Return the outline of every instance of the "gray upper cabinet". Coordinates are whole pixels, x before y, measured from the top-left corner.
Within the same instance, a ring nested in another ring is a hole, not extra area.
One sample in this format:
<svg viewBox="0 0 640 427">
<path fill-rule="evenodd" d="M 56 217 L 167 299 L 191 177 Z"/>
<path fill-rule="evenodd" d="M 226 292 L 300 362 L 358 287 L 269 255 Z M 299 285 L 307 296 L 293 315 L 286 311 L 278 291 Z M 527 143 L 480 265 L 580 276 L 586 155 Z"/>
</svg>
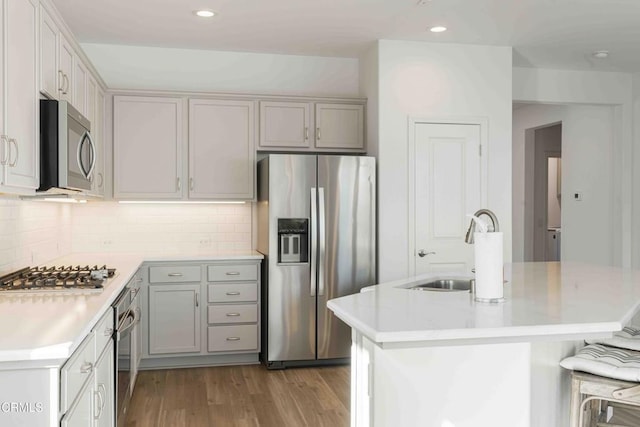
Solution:
<svg viewBox="0 0 640 427">
<path fill-rule="evenodd" d="M 360 105 L 334 104 L 317 103 L 315 112 L 316 124 L 315 145 L 317 148 L 340 149 L 351 149 L 359 151 L 364 151 L 364 107 Z"/>
<path fill-rule="evenodd" d="M 250 200 L 254 198 L 255 178 L 255 122 L 254 101 L 207 99 L 189 99 L 188 119 L 183 107 L 186 102 L 185 98 L 171 98 L 132 96 L 114 96 L 114 198 L 150 200 L 162 199 L 225 200 Z M 188 168 L 183 168 L 183 159 L 188 155 Z M 188 125 L 188 139 L 183 136 Z"/>
<path fill-rule="evenodd" d="M 114 199 L 181 199 L 183 183 L 182 171 L 183 119 L 183 100 L 179 98 L 128 96 L 115 96 L 114 101 Z"/>
<path fill-rule="evenodd" d="M 0 192 L 32 194 L 39 184 L 39 138 L 38 49 L 38 16 L 39 6 L 36 1 L 28 0 L 17 1 L 5 0 L 0 2 L 3 6 L 3 39 L 4 52 L 0 50 L 4 77 L 0 82 L 0 91 L 3 114 L 0 132 Z"/>
<path fill-rule="evenodd" d="M 197 99 L 189 99 L 189 199 L 238 199 L 243 200 L 252 199 L 254 194 L 254 162 L 255 152 L 254 119 L 254 102 L 248 101 Z"/>
<path fill-rule="evenodd" d="M 105 146 L 104 142 L 105 124 L 105 96 L 103 91 L 98 86 L 96 89 L 95 112 L 94 116 L 95 120 L 92 121 L 92 133 L 96 147 L 97 155 L 92 184 L 92 194 L 99 196 L 104 196 L 105 190 Z"/>
<path fill-rule="evenodd" d="M 304 102 L 276 102 L 262 101 L 260 104 L 260 136 L 259 147 L 267 149 L 280 148 L 289 148 L 293 147 L 302 148 L 307 148 L 311 147 L 311 129 L 312 127 L 310 113 L 312 104 Z"/>
<path fill-rule="evenodd" d="M 73 105 L 82 115 L 87 116 L 87 100 L 86 96 L 88 76 L 86 68 L 80 60 L 75 60 L 73 84 Z"/>
<path fill-rule="evenodd" d="M 364 105 L 359 103 L 282 102 L 261 101 L 260 106 L 260 133 L 258 149 L 264 151 L 304 151 L 365 152 L 364 135 Z"/>
<path fill-rule="evenodd" d="M 59 31 L 57 26 L 45 8 L 41 4 L 40 11 L 40 92 L 51 99 L 58 99 L 59 95 L 59 72 L 58 61 Z"/>
<path fill-rule="evenodd" d="M 60 35 L 59 48 L 59 61 L 58 65 L 59 71 L 58 75 L 59 83 L 58 89 L 59 99 L 72 103 L 74 102 L 73 95 L 74 91 L 73 78 L 74 77 L 75 55 L 73 48 L 64 36 Z"/>
</svg>

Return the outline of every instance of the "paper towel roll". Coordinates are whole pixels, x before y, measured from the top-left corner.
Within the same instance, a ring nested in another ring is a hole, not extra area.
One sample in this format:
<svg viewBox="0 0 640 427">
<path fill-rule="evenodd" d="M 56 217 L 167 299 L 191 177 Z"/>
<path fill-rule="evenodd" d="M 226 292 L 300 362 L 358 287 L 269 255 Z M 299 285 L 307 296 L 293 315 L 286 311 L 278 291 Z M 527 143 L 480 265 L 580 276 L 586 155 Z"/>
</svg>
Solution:
<svg viewBox="0 0 640 427">
<path fill-rule="evenodd" d="M 476 300 L 482 301 L 497 302 L 502 300 L 504 295 L 503 286 L 503 232 L 490 232 L 484 233 L 476 232 L 474 235 L 475 257 L 475 282 Z"/>
</svg>

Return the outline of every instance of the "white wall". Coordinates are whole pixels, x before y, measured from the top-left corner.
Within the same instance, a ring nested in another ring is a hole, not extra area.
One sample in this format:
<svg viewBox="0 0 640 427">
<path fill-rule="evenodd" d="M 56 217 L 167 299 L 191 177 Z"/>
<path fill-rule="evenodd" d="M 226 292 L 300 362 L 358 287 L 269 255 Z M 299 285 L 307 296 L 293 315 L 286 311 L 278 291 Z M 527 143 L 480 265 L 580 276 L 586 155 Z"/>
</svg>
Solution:
<svg viewBox="0 0 640 427">
<path fill-rule="evenodd" d="M 359 78 L 360 90 L 360 96 L 367 98 L 367 115 L 366 120 L 367 154 L 377 157 L 378 153 L 379 129 L 379 96 L 378 51 L 378 42 L 376 42 L 366 51 L 360 59 L 360 74 Z"/>
<path fill-rule="evenodd" d="M 359 94 L 358 72 L 358 60 L 353 58 L 339 58 L 199 50 L 99 44 L 84 43 L 82 47 L 109 87 L 113 89 L 142 89 L 229 92 L 271 94 L 333 96 L 355 97 Z"/>
<path fill-rule="evenodd" d="M 633 235 L 640 236 L 640 231 L 633 224 L 633 205 L 634 201 L 633 172 L 634 154 L 638 151 L 633 149 L 633 118 L 632 75 L 624 73 L 521 68 L 513 68 L 513 100 L 537 103 L 560 104 L 587 104 L 612 106 L 613 118 L 612 168 L 610 174 L 612 196 L 611 201 L 612 229 L 611 258 L 613 264 L 629 267 L 633 265 L 640 266 L 640 260 L 636 254 L 640 254 L 640 240 Z M 588 233 L 583 229 L 581 244 L 585 245 Z M 574 220 L 570 217 L 565 217 L 563 211 L 563 223 Z M 566 236 L 563 229 L 562 245 L 565 249 Z M 514 200 L 514 212 L 516 211 L 518 202 Z M 610 219 L 605 217 L 604 222 L 608 223 Z M 595 173 L 588 170 L 589 175 Z M 518 191 L 514 185 L 514 192 Z"/>
<path fill-rule="evenodd" d="M 384 281 L 406 276 L 412 259 L 408 252 L 408 151 L 408 118 L 455 118 L 482 117 L 488 120 L 488 196 L 488 208 L 496 213 L 505 236 L 505 261 L 511 260 L 511 76 L 512 68 L 511 47 L 500 47 L 394 41 L 382 40 L 378 46 L 379 100 L 379 280 Z"/>
<path fill-rule="evenodd" d="M 529 259 L 525 241 L 532 242 L 534 232 L 529 228 L 525 228 L 525 214 L 533 212 L 533 206 L 525 201 L 525 130 L 555 123 L 562 122 L 562 210 L 561 214 L 562 230 L 562 260 L 591 262 L 599 264 L 619 264 L 614 255 L 613 246 L 616 240 L 613 234 L 615 217 L 613 205 L 614 201 L 614 107 L 603 105 L 528 105 L 515 110 L 513 114 L 513 261 Z M 580 190 L 583 194 L 583 201 L 573 201 L 570 194 Z"/>
<path fill-rule="evenodd" d="M 0 274 L 5 274 L 20 268 L 46 263 L 54 258 L 68 254 L 71 250 L 71 206 L 42 202 L 29 202 L 8 199 L 10 200 L 0 200 Z"/>
<path fill-rule="evenodd" d="M 73 206 L 72 243 L 73 252 L 126 252 L 130 251 L 159 254 L 183 254 L 209 252 L 220 250 L 248 250 L 252 248 L 252 209 L 251 204 L 238 205 L 224 204 L 183 204 L 169 205 L 147 204 L 119 204 L 112 201 Z"/>
</svg>

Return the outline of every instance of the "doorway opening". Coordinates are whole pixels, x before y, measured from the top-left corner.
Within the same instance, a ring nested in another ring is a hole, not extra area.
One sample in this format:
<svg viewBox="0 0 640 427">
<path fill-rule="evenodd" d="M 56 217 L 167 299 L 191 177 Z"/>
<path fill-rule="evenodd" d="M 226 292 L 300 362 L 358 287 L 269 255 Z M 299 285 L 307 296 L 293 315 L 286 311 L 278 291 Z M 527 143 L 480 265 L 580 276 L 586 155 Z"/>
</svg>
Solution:
<svg viewBox="0 0 640 427">
<path fill-rule="evenodd" d="M 561 222 L 562 192 L 562 122 L 557 122 L 525 130 L 525 204 L 530 207 L 525 212 L 525 246 L 530 249 L 525 251 L 525 261 L 561 261 L 561 238 L 562 226 Z"/>
</svg>

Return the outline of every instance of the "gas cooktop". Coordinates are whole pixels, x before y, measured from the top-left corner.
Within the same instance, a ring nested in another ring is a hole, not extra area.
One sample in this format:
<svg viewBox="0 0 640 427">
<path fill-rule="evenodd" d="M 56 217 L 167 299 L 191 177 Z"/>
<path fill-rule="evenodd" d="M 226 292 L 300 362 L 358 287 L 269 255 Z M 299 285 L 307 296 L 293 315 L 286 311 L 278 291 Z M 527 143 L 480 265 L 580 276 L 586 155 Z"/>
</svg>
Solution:
<svg viewBox="0 0 640 427">
<path fill-rule="evenodd" d="M 109 268 L 105 265 L 101 267 L 95 266 L 79 266 L 27 267 L 4 276 L 0 277 L 0 293 L 5 292 L 29 292 L 74 291 L 79 290 L 87 292 L 100 292 L 104 288 L 103 284 L 106 279 L 113 277 L 115 273 L 115 269 Z"/>
</svg>

